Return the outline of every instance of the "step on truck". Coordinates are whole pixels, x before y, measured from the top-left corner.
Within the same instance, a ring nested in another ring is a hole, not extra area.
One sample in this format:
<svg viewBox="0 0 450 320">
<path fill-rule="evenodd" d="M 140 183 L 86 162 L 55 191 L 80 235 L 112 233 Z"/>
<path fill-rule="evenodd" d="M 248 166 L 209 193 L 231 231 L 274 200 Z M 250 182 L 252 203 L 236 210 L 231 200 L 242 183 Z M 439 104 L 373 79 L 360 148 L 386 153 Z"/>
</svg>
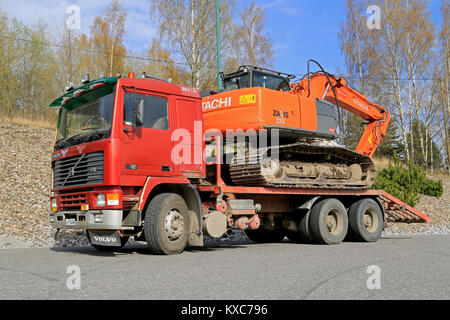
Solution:
<svg viewBox="0 0 450 320">
<path fill-rule="evenodd" d="M 59 108 L 56 137 L 52 159 L 52 187 L 50 223 L 55 230 L 84 229 L 92 246 L 99 250 L 117 250 L 123 247 L 131 236 L 138 241 L 145 241 L 152 254 L 179 254 L 188 246 L 203 246 L 204 236 L 216 238 L 226 237 L 234 229 L 243 230 L 251 240 L 258 242 L 281 242 L 284 238 L 300 243 L 338 244 L 346 238 L 355 241 L 375 242 L 379 239 L 387 221 L 428 222 L 430 218 L 383 191 L 368 190 L 376 176 L 371 156 L 385 133 L 390 119 L 387 110 L 368 102 L 366 98 L 349 88 L 344 81 L 324 72 L 310 73 L 298 83 L 290 83 L 291 75 L 245 65 L 233 74 L 221 74 L 225 90 L 200 92 L 196 89 L 149 77 L 136 78 L 132 72 L 126 77 L 105 77 L 91 81 L 87 75 L 79 87 L 68 86 L 65 93 L 50 105 Z M 340 107 L 360 115 L 369 123 L 356 152 L 346 149 L 336 143 Z"/>
</svg>

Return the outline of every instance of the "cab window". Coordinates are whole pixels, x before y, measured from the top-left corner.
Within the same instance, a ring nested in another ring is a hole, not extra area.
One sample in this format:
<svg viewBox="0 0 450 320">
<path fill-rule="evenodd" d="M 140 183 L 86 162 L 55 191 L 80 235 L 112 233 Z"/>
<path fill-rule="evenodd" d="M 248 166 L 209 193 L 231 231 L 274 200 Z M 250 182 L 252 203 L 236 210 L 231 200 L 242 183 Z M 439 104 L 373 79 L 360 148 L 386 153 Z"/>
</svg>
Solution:
<svg viewBox="0 0 450 320">
<path fill-rule="evenodd" d="M 136 94 L 136 104 L 139 104 L 142 99 L 144 102 L 144 123 L 143 127 L 148 128 L 162 130 L 168 130 L 169 126 L 168 117 L 168 102 L 166 98 Z M 132 125 L 133 123 L 134 97 L 134 93 L 126 92 L 124 99 L 124 124 L 128 125 Z"/>
</svg>

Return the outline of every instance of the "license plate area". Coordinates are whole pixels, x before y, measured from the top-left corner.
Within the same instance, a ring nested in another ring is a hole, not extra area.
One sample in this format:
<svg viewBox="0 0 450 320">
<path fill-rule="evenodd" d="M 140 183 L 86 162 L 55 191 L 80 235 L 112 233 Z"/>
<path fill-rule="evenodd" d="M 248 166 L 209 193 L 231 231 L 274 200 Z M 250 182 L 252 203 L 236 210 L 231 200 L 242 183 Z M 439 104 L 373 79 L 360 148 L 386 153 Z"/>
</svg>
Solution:
<svg viewBox="0 0 450 320">
<path fill-rule="evenodd" d="M 89 236 L 91 244 L 102 246 L 115 247 L 120 247 L 121 245 L 121 241 L 120 232 L 116 231 L 89 231 Z"/>
<path fill-rule="evenodd" d="M 65 219 L 65 224 L 68 226 L 75 226 L 77 222 L 78 221 L 74 218 L 69 218 Z"/>
</svg>

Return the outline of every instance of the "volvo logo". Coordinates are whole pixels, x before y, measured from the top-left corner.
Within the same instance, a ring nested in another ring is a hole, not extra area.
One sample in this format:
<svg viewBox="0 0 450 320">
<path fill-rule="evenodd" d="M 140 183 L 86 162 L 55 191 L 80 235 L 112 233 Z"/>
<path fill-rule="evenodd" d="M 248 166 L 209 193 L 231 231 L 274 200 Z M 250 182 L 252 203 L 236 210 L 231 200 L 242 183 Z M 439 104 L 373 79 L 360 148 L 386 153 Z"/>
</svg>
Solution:
<svg viewBox="0 0 450 320">
<path fill-rule="evenodd" d="M 86 146 L 85 144 L 81 145 L 77 145 L 76 147 L 79 153 L 81 154 Z"/>
<path fill-rule="evenodd" d="M 71 177 L 75 175 L 75 167 L 71 167 L 70 169 L 69 167 L 69 176 Z"/>
<path fill-rule="evenodd" d="M 61 150 L 61 153 L 63 157 L 65 157 L 68 151 L 68 149 L 63 149 L 65 150 Z"/>
</svg>

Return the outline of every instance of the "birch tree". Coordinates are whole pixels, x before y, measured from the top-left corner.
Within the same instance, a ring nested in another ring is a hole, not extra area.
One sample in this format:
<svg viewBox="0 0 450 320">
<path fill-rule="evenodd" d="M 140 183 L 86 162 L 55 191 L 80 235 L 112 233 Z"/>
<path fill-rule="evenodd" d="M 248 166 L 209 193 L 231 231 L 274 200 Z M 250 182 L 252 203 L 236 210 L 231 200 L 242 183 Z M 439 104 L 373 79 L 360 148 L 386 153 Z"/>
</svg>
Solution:
<svg viewBox="0 0 450 320">
<path fill-rule="evenodd" d="M 235 33 L 233 39 L 233 51 L 237 54 L 235 57 L 239 64 L 248 64 L 260 67 L 270 68 L 273 64 L 274 57 L 272 40 L 266 35 L 264 23 L 265 23 L 266 17 L 264 10 L 261 6 L 252 1 L 249 7 L 245 7 L 240 14 L 240 23 L 234 27 Z"/>
<path fill-rule="evenodd" d="M 97 75 L 102 73 L 106 76 L 114 76 L 119 73 L 122 73 L 124 69 L 124 57 L 126 54 L 126 49 L 123 42 L 123 38 L 125 33 L 125 25 L 127 14 L 118 0 L 113 0 L 109 5 L 104 17 L 96 17 L 92 26 L 90 38 L 91 48 L 95 51 L 96 63 L 98 66 Z"/>
<path fill-rule="evenodd" d="M 424 2 L 415 0 L 406 0 L 406 10 L 405 27 L 406 41 L 405 45 L 407 70 L 410 81 L 409 85 L 412 85 L 412 92 L 414 103 L 414 108 L 415 118 L 419 119 L 420 102 L 419 100 L 418 85 L 416 79 L 417 71 L 424 75 L 427 70 L 427 66 L 431 65 L 434 43 L 434 31 L 429 12 Z M 424 134 L 419 126 L 418 132 L 420 153 L 422 154 L 422 163 L 427 164 L 427 153 L 425 147 Z M 412 141 L 411 146 L 411 152 L 414 153 L 414 144 Z"/>
<path fill-rule="evenodd" d="M 216 15 L 215 2 L 208 0 L 151 0 L 151 6 L 152 18 L 159 23 L 159 33 L 161 41 L 166 41 L 172 50 L 172 54 L 186 64 L 190 75 L 189 84 L 196 88 L 205 88 L 217 79 L 217 72 L 215 67 L 217 55 L 216 48 Z M 226 47 L 229 42 L 230 30 L 228 27 L 231 22 L 231 18 L 230 9 L 233 4 L 230 0 L 221 1 L 220 7 L 221 35 L 221 40 L 222 52 L 226 53 Z"/>
</svg>

